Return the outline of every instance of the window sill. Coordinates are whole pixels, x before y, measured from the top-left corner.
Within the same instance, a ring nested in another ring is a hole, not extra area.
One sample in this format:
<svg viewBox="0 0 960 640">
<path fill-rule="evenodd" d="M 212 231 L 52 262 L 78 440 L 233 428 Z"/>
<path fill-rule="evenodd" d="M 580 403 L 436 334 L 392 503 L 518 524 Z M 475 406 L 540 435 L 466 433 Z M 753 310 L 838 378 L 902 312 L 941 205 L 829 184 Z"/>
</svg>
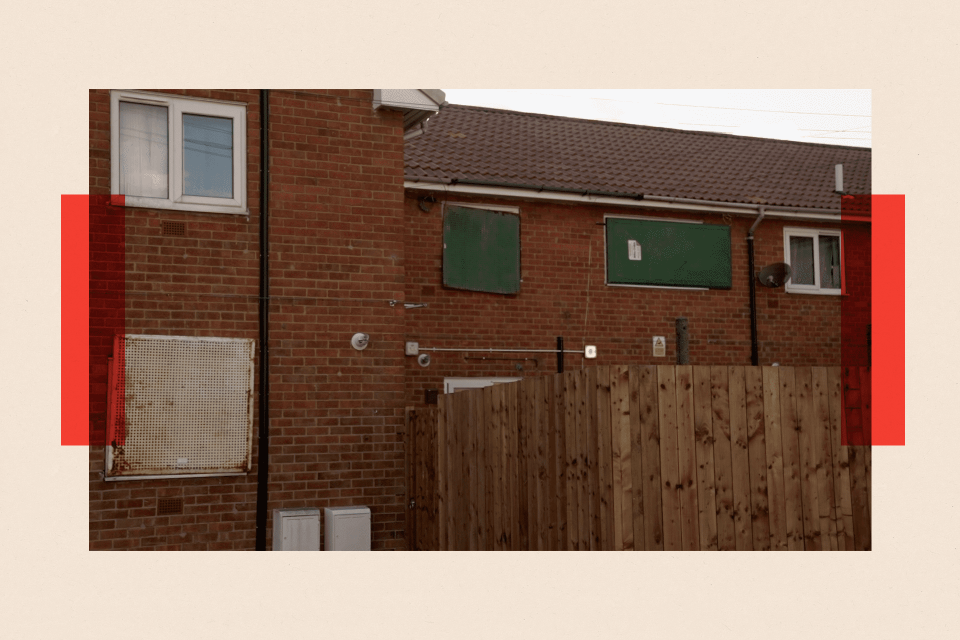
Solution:
<svg viewBox="0 0 960 640">
<path fill-rule="evenodd" d="M 250 211 L 246 206 L 224 205 L 211 205 L 177 202 L 166 200 L 128 196 L 113 194 L 111 198 L 111 204 L 115 206 L 121 206 L 129 208 L 135 208 L 178 211 L 198 213 L 217 213 L 250 216 Z"/>
<path fill-rule="evenodd" d="M 849 294 L 842 293 L 841 291 L 819 290 L 801 290 L 785 288 L 785 293 L 796 295 L 807 295 L 830 296 L 836 297 L 849 296 Z"/>
</svg>

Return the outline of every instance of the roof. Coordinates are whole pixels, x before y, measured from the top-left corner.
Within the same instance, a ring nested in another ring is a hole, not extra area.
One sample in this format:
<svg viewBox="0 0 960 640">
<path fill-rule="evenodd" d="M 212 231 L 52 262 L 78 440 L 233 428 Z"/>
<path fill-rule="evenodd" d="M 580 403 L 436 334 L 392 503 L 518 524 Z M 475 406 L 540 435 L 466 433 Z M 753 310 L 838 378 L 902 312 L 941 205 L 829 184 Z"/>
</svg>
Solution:
<svg viewBox="0 0 960 640">
<path fill-rule="evenodd" d="M 789 141 L 607 122 L 460 105 L 445 105 L 430 120 L 425 133 L 405 144 L 405 172 L 408 180 L 473 181 L 520 187 L 541 187 L 675 197 L 793 207 L 839 209 L 840 198 L 835 189 L 835 164 L 844 164 L 844 189 L 847 193 L 870 194 L 871 179 L 871 149 Z"/>
</svg>

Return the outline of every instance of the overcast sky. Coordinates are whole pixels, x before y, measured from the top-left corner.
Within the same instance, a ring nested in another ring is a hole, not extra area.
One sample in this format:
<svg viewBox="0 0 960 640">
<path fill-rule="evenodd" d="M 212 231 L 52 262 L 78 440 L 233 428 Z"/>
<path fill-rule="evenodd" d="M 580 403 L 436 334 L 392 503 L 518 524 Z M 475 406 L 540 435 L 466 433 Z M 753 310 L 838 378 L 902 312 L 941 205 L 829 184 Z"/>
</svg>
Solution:
<svg viewBox="0 0 960 640">
<path fill-rule="evenodd" d="M 721 132 L 741 135 L 863 147 L 871 147 L 871 90 L 471 90 L 444 89 L 448 101 L 453 104 L 475 105 L 538 113 L 684 129 Z"/>
</svg>

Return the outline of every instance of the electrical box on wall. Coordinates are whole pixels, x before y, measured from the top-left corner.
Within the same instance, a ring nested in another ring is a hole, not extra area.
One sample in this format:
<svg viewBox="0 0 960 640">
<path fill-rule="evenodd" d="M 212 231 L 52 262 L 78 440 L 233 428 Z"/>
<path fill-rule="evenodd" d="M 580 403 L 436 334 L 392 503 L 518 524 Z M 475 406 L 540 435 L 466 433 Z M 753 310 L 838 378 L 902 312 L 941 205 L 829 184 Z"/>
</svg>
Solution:
<svg viewBox="0 0 960 640">
<path fill-rule="evenodd" d="M 333 507 L 324 509 L 325 537 L 324 535 L 325 551 L 371 551 L 371 513 L 369 508 L 364 506 L 351 506 L 349 507 Z"/>
<path fill-rule="evenodd" d="M 320 545 L 320 520 L 318 508 L 307 508 L 305 509 L 274 509 L 273 514 L 273 551 L 319 551 Z"/>
</svg>

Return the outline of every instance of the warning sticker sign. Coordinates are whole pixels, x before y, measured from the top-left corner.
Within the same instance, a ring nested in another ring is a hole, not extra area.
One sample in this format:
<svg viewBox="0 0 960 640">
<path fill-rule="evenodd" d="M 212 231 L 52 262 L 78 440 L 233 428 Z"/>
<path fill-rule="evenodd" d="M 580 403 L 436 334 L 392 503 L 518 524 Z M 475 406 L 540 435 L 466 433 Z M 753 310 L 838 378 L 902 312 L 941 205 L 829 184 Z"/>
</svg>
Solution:
<svg viewBox="0 0 960 640">
<path fill-rule="evenodd" d="M 666 340 L 664 336 L 653 336 L 653 357 L 665 357 L 666 353 Z"/>
</svg>

